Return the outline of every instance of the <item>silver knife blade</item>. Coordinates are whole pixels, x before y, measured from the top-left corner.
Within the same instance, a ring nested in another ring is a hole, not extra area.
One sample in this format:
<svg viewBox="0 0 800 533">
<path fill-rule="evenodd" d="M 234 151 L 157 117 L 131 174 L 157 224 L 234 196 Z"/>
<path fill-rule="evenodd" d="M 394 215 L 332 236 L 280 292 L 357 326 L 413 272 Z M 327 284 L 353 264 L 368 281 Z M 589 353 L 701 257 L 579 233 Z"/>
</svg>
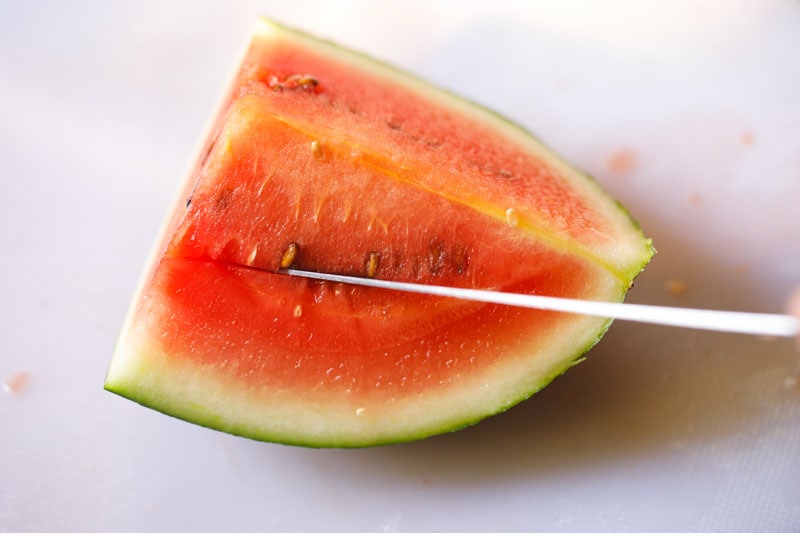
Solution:
<svg viewBox="0 0 800 533">
<path fill-rule="evenodd" d="M 585 315 L 687 328 L 770 336 L 793 337 L 800 335 L 800 318 L 791 315 L 672 307 L 638 304 L 585 300 L 475 289 L 471 289 L 384 280 L 287 268 L 279 270 L 280 273 L 311 279 L 369 287 L 520 307 Z"/>
</svg>

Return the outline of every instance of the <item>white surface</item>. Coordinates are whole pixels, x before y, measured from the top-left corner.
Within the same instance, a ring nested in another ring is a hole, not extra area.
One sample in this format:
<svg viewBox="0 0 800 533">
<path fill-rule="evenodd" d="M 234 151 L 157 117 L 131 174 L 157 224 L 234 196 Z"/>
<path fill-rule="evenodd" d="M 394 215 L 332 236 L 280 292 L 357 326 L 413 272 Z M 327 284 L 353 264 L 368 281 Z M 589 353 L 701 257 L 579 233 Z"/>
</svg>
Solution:
<svg viewBox="0 0 800 533">
<path fill-rule="evenodd" d="M 5 2 L 0 5 L 0 232 L 2 287 L 0 381 L 26 370 L 31 377 L 15 396 L 0 393 L 0 531 L 136 532 L 143 531 L 657 531 L 800 531 L 800 364 L 790 342 L 618 323 L 584 363 L 527 402 L 474 428 L 414 444 L 366 450 L 309 450 L 253 442 L 188 425 L 102 391 L 102 382 L 116 333 L 156 231 L 216 99 L 258 13 L 264 13 L 392 62 L 512 116 L 597 178 L 630 209 L 660 251 L 631 294 L 632 301 L 779 312 L 788 289 L 800 281 L 800 4 L 796 0 L 491 2 L 491 6 L 407 0 L 399 3 L 227 2 Z M 621 148 L 635 152 L 636 162 L 628 172 L 614 172 L 607 162 Z M 687 292 L 678 296 L 663 289 L 670 278 L 685 281 Z"/>
</svg>

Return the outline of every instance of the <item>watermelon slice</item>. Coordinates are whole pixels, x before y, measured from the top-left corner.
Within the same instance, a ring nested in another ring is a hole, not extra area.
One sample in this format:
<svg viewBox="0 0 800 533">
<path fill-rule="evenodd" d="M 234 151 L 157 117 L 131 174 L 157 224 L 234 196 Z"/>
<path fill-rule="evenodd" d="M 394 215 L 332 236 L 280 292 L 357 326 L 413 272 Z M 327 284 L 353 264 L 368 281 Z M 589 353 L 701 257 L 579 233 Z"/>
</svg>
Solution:
<svg viewBox="0 0 800 533">
<path fill-rule="evenodd" d="M 412 282 L 602 300 L 620 300 L 654 251 L 624 210 L 590 180 L 545 148 L 521 128 L 495 114 L 381 63 L 262 19 L 162 234 L 122 329 L 105 384 L 107 389 L 164 413 L 205 426 L 255 439 L 317 447 L 356 447 L 413 440 L 466 426 L 522 401 L 575 363 L 608 329 L 609 320 L 416 295 L 294 278 L 276 271 L 286 267 Z"/>
</svg>

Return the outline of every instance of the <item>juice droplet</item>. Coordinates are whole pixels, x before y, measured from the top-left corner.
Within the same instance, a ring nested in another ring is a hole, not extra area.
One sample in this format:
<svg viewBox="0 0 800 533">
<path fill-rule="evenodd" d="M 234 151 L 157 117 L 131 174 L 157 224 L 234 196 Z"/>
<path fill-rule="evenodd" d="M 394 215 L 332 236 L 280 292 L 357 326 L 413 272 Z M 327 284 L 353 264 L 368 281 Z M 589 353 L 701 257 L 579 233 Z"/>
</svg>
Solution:
<svg viewBox="0 0 800 533">
<path fill-rule="evenodd" d="M 630 174 L 634 169 L 637 163 L 637 158 L 635 152 L 629 149 L 620 149 L 612 154 L 607 161 L 608 168 L 614 173 L 621 176 Z"/>
<path fill-rule="evenodd" d="M 664 289 L 670 294 L 677 296 L 683 295 L 688 289 L 687 283 L 679 279 L 669 279 L 665 284 Z"/>
<path fill-rule="evenodd" d="M 9 395 L 14 395 L 20 393 L 27 383 L 30 375 L 26 372 L 19 372 L 3 382 L 0 386 L 2 388 L 3 392 Z"/>
</svg>

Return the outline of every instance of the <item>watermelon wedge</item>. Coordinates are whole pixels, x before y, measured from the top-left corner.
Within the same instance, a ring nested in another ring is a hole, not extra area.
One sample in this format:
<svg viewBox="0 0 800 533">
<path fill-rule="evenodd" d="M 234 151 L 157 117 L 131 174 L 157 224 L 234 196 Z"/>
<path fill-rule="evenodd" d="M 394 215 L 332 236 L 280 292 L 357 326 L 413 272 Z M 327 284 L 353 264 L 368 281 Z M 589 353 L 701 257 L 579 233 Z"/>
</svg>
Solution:
<svg viewBox="0 0 800 533">
<path fill-rule="evenodd" d="M 460 428 L 504 410 L 530 396 L 575 363 L 607 331 L 609 320 L 400 293 L 295 278 L 276 272 L 286 267 L 412 282 L 613 301 L 620 301 L 654 251 L 625 211 L 592 180 L 574 169 L 519 127 L 493 113 L 371 59 L 264 19 L 260 21 L 251 43 L 213 121 L 211 130 L 168 218 L 122 328 L 105 384 L 108 390 L 172 416 L 215 429 L 255 439 L 316 447 L 356 447 L 408 441 Z"/>
</svg>

